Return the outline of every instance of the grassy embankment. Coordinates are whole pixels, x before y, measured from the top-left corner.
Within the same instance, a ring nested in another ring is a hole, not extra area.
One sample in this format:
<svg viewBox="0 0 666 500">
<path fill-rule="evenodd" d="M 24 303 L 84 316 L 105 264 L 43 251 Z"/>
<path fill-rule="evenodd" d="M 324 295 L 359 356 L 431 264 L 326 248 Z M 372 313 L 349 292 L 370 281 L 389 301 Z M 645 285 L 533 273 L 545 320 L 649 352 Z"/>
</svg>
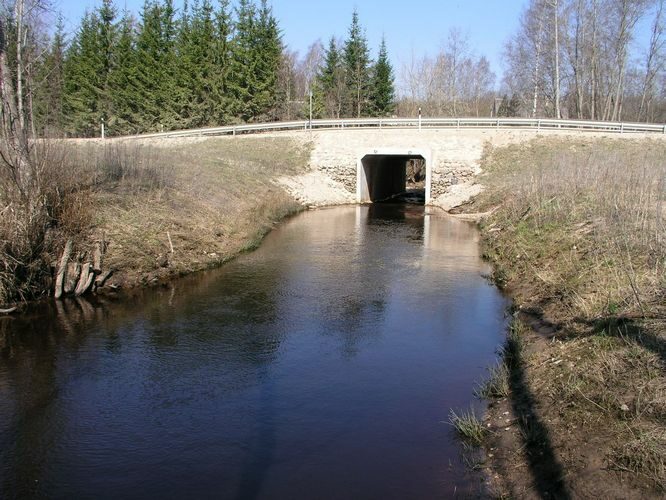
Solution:
<svg viewBox="0 0 666 500">
<path fill-rule="evenodd" d="M 485 254 L 495 266 L 494 279 L 515 298 L 516 313 L 500 365 L 490 371 L 489 380 L 480 387 L 479 394 L 492 400 L 483 433 L 493 485 L 498 496 L 527 497 L 591 497 L 624 498 L 663 495 L 666 490 L 666 141 L 546 137 L 525 144 L 487 150 L 483 163 L 485 173 L 480 180 L 488 189 L 465 209 L 474 212 L 491 211 L 481 224 Z"/>
<path fill-rule="evenodd" d="M 50 145 L 40 153 L 49 159 L 40 175 L 44 180 L 37 183 L 44 206 L 35 207 L 31 200 L 24 201 L 12 187 L 11 178 L 5 177 L 2 201 L 6 216 L 0 226 L 0 305 L 46 295 L 52 285 L 53 267 L 68 239 L 74 240 L 74 253 L 80 261 L 88 260 L 95 242 L 106 242 L 104 267 L 115 271 L 108 284 L 128 288 L 136 285 L 153 283 L 176 276 L 218 265 L 241 252 L 256 246 L 275 222 L 300 209 L 299 205 L 273 181 L 278 177 L 305 171 L 309 158 L 308 147 L 290 138 L 244 137 L 240 138 L 178 139 L 137 142 L 74 142 Z M 26 210 L 11 210 L 24 205 Z"/>
</svg>

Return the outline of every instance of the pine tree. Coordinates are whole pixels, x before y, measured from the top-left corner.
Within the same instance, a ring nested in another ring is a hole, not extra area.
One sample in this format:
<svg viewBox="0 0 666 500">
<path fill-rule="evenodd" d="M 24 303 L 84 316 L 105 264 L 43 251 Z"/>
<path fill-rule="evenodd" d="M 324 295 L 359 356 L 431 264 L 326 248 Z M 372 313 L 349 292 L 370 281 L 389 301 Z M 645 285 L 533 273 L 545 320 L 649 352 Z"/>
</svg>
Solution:
<svg viewBox="0 0 666 500">
<path fill-rule="evenodd" d="M 361 28 L 357 11 L 354 11 L 348 37 L 345 44 L 344 51 L 344 61 L 346 78 L 347 96 L 345 110 L 345 114 L 359 118 L 367 113 L 369 109 L 370 65 L 369 51 L 366 39 Z"/>
<path fill-rule="evenodd" d="M 382 38 L 381 44 L 377 61 L 374 67 L 372 85 L 370 96 L 371 106 L 372 112 L 379 116 L 386 116 L 392 114 L 395 108 L 395 99 L 394 78 L 393 69 L 389 60 L 385 38 Z"/>
</svg>

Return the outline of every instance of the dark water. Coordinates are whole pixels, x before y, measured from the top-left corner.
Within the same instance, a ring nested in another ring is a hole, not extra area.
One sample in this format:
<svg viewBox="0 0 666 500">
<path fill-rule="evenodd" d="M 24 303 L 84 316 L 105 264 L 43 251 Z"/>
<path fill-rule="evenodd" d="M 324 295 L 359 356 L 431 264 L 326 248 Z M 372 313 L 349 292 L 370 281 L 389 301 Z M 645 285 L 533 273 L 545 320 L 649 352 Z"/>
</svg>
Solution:
<svg viewBox="0 0 666 500">
<path fill-rule="evenodd" d="M 505 299 L 484 280 L 475 228 L 438 214 L 424 215 L 423 206 L 382 206 L 325 209 L 299 215 L 269 235 L 260 249 L 218 270 L 174 283 L 172 288 L 148 291 L 133 300 L 111 303 L 75 301 L 41 306 L 25 317 L 0 320 L 0 497 L 109 498 L 444 498 L 463 491 L 479 491 L 478 479 L 468 477 L 460 460 L 460 448 L 446 419 L 450 408 L 467 408 L 474 403 L 471 390 L 492 362 L 503 335 Z"/>
</svg>

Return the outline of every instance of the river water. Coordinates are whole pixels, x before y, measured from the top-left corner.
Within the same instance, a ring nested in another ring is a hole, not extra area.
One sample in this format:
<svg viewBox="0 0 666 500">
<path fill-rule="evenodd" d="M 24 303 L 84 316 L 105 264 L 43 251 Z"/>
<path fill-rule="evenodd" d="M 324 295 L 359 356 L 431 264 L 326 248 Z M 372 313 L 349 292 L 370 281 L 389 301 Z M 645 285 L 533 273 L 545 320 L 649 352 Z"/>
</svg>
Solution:
<svg viewBox="0 0 666 500">
<path fill-rule="evenodd" d="M 447 419 L 449 411 L 477 405 L 472 390 L 495 358 L 504 333 L 506 300 L 483 276 L 487 270 L 480 257 L 477 230 L 471 225 L 414 205 L 374 205 L 317 210 L 296 216 L 271 233 L 257 251 L 241 257 L 218 270 L 179 280 L 166 288 L 146 291 L 131 300 L 52 302 L 36 307 L 25 316 L 0 320 L 0 497 L 99 498 L 446 498 L 458 493 L 479 491 L 478 478 L 465 473 L 460 446 Z"/>
</svg>

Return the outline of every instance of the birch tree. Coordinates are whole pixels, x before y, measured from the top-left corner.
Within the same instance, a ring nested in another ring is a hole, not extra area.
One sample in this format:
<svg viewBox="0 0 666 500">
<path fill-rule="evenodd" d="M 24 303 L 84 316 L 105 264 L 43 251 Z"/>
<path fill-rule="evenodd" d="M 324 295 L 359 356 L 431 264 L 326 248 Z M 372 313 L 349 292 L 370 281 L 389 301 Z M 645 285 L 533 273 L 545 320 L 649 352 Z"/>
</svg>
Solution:
<svg viewBox="0 0 666 500">
<path fill-rule="evenodd" d="M 655 85 L 657 77 L 664 67 L 664 54 L 663 54 L 665 43 L 664 36 L 664 22 L 663 18 L 664 0 L 657 0 L 654 20 L 652 26 L 650 41 L 645 64 L 645 75 L 642 88 L 640 105 L 638 113 L 638 120 L 642 120 L 649 121 L 650 110 L 652 102 L 655 96 Z"/>
</svg>

